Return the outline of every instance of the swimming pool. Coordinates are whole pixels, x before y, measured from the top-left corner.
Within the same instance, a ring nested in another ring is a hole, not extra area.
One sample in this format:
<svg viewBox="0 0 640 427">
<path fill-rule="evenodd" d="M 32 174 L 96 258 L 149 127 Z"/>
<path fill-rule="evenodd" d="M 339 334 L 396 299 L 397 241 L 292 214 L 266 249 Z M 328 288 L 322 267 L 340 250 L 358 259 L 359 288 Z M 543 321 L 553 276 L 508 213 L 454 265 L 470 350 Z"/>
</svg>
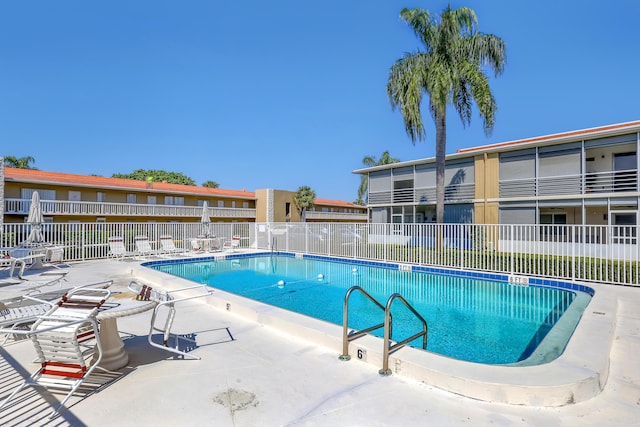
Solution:
<svg viewBox="0 0 640 427">
<path fill-rule="evenodd" d="M 384 305 L 391 294 L 398 292 L 413 305 L 429 324 L 428 351 L 459 360 L 496 365 L 529 365 L 547 362 L 561 355 L 590 298 L 589 288 L 535 279 L 527 286 L 507 284 L 505 275 L 483 275 L 479 273 L 458 272 L 454 275 L 423 267 L 401 268 L 396 264 L 389 264 L 308 256 L 302 258 L 287 254 L 230 256 L 225 259 L 162 261 L 150 263 L 148 267 L 275 306 L 341 325 L 343 317 L 343 302 L 346 290 L 358 284 Z M 382 312 L 360 294 L 354 294 L 349 313 L 350 329 L 363 329 L 382 321 Z M 393 339 L 398 341 L 416 332 L 419 324 L 403 305 L 394 305 L 391 310 L 394 320 Z M 553 327 L 562 320 L 562 329 Z"/>
</svg>

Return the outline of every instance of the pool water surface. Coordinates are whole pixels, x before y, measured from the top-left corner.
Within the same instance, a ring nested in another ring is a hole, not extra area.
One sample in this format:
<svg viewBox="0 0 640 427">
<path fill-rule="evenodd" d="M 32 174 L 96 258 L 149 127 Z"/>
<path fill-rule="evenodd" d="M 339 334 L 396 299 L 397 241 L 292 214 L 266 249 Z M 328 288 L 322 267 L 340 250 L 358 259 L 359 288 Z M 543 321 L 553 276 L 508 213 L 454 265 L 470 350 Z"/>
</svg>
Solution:
<svg viewBox="0 0 640 427">
<path fill-rule="evenodd" d="M 400 293 L 428 322 L 428 351 L 456 359 L 486 364 L 534 364 L 550 361 L 562 353 L 590 297 L 585 293 L 545 286 L 524 286 L 461 276 L 399 270 L 397 265 L 376 266 L 354 260 L 334 261 L 278 255 L 235 256 L 229 259 L 161 262 L 148 265 L 154 269 L 265 303 L 339 325 L 343 322 L 343 304 L 346 291 L 353 286 L 360 286 L 384 306 L 390 295 Z M 383 312 L 359 293 L 353 293 L 349 305 L 349 328 L 357 330 L 381 323 L 384 318 Z M 399 341 L 419 331 L 422 325 L 403 304 L 394 304 L 391 311 L 393 319 L 393 340 Z M 412 345 L 421 349 L 422 340 L 418 339 Z M 562 328 L 553 328 L 562 318 L 564 323 Z M 373 335 L 382 336 L 381 328 Z M 540 345 L 552 340 L 552 345 Z"/>
</svg>

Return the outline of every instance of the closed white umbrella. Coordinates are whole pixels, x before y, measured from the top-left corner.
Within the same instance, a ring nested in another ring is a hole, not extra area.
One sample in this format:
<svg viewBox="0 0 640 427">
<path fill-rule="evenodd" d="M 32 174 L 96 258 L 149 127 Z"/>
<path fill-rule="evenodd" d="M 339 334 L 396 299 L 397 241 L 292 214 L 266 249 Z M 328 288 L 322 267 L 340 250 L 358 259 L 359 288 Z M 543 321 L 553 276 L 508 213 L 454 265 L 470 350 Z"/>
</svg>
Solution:
<svg viewBox="0 0 640 427">
<path fill-rule="evenodd" d="M 211 223 L 208 211 L 208 202 L 204 201 L 202 206 L 203 210 L 201 220 L 202 227 L 204 236 L 209 238 L 210 234 L 210 223 Z"/>
<path fill-rule="evenodd" d="M 38 191 L 33 191 L 29 213 L 27 218 L 27 222 L 31 227 L 30 233 L 25 242 L 29 244 L 44 243 L 44 236 L 42 232 L 42 225 L 44 221 L 40 199 Z"/>
</svg>

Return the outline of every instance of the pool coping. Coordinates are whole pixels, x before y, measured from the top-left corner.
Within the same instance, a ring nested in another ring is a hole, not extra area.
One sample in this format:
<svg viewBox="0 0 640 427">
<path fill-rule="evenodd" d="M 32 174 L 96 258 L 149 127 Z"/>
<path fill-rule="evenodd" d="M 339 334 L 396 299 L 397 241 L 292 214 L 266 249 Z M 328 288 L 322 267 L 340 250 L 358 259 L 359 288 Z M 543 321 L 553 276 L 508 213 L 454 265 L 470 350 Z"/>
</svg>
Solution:
<svg viewBox="0 0 640 427">
<path fill-rule="evenodd" d="M 389 357 L 389 367 L 393 373 L 417 380 L 446 391 L 483 401 L 532 406 L 559 406 L 586 401 L 598 395 L 604 387 L 608 378 L 610 354 L 613 342 L 617 309 L 617 299 L 604 292 L 604 285 L 571 283 L 530 278 L 531 282 L 542 281 L 541 286 L 553 286 L 577 290 L 587 289 L 592 297 L 563 353 L 553 361 L 539 365 L 521 366 L 487 365 L 453 359 L 441 355 L 407 347 L 401 348 Z M 364 362 L 382 368 L 383 347 L 382 339 L 369 335 L 349 343 L 349 354 L 353 357 L 351 362 L 338 362 L 338 356 L 342 351 L 342 327 L 216 289 L 208 300 L 210 305 L 291 335 L 336 350 L 336 363 L 353 363 Z M 141 280 L 145 280 L 170 289 L 192 282 L 151 269 L 148 265 L 182 260 L 173 260 L 145 262 L 131 273 Z M 188 258 L 185 262 L 212 259 L 254 257 L 260 253 L 227 255 L 223 254 L 199 258 Z M 399 263 L 382 263 L 356 259 L 362 264 L 398 268 Z M 310 255 L 304 258 L 355 262 L 351 259 Z M 413 266 L 417 271 L 434 270 L 429 267 Z M 441 273 L 462 272 L 438 268 Z M 478 277 L 478 272 L 471 272 L 472 277 Z"/>
</svg>

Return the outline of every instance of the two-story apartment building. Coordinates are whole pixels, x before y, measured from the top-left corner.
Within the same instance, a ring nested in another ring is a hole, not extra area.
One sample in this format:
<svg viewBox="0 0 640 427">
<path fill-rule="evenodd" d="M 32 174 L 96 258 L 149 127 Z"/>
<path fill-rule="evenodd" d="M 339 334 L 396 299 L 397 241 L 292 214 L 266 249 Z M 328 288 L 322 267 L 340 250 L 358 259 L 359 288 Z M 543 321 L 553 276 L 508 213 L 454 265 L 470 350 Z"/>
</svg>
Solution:
<svg viewBox="0 0 640 427">
<path fill-rule="evenodd" d="M 28 215 L 32 195 L 36 190 L 39 194 L 46 222 L 200 222 L 204 202 L 208 203 L 211 222 L 267 222 L 269 212 L 279 213 L 270 220 L 287 221 L 301 221 L 293 203 L 293 192 L 280 190 L 262 190 L 254 191 L 222 189 L 154 182 L 80 175 L 27 169 L 4 168 L 0 157 L 0 215 L 5 223 L 23 223 Z M 367 219 L 366 208 L 352 203 L 333 200 L 317 199 L 314 211 L 307 214 L 308 220 L 315 220 L 336 222 L 345 221 L 359 221 L 364 223 Z M 289 212 L 283 216 L 279 212 Z"/>
<path fill-rule="evenodd" d="M 638 180 L 640 136 L 640 121 L 636 121 L 458 150 L 446 158 L 445 185 L 445 223 L 524 224 L 637 225 L 639 219 L 640 189 Z M 356 174 L 368 174 L 368 205 L 372 223 L 426 223 L 435 221 L 435 158 L 429 158 L 355 170 Z"/>
</svg>

